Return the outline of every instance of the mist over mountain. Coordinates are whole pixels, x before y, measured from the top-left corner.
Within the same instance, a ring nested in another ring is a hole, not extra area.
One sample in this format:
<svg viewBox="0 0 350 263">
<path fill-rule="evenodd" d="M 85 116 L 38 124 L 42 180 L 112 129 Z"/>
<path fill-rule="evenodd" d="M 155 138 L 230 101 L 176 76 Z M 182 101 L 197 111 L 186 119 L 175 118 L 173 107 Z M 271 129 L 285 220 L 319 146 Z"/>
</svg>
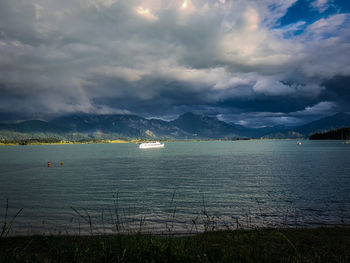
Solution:
<svg viewBox="0 0 350 263">
<path fill-rule="evenodd" d="M 312 134 L 318 132 L 324 132 L 350 126 L 350 115 L 346 113 L 337 113 L 337 114 L 323 118 L 301 126 L 295 127 L 288 129 L 282 132 L 278 132 L 266 135 L 265 138 L 308 138 Z"/>
<path fill-rule="evenodd" d="M 125 115 L 121 114 L 109 115 L 74 114 L 55 118 L 49 121 L 36 120 L 24 121 L 16 123 L 4 123 L 0 124 L 0 139 L 5 140 L 27 139 L 40 138 L 53 138 L 69 140 L 114 139 L 130 139 L 134 138 L 151 139 L 226 139 L 249 138 L 307 138 L 313 133 L 318 132 L 322 132 L 343 127 L 350 126 L 350 115 L 345 113 L 340 113 L 300 126 L 292 128 L 288 128 L 282 125 L 262 128 L 248 128 L 241 125 L 233 124 L 219 120 L 215 117 L 200 115 L 189 112 L 181 115 L 176 119 L 172 121 L 166 121 L 155 119 L 146 119 L 142 117 L 134 115 Z"/>
</svg>

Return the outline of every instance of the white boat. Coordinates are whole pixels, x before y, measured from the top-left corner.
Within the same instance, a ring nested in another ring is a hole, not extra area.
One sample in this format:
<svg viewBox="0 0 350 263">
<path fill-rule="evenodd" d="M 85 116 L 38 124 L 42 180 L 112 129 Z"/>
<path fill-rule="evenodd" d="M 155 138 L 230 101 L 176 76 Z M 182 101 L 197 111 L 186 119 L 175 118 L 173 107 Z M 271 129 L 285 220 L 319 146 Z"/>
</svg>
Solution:
<svg viewBox="0 0 350 263">
<path fill-rule="evenodd" d="M 143 143 L 139 144 L 139 148 L 142 149 L 157 148 L 162 148 L 164 147 L 164 143 L 156 142 L 146 142 L 148 143 Z"/>
</svg>

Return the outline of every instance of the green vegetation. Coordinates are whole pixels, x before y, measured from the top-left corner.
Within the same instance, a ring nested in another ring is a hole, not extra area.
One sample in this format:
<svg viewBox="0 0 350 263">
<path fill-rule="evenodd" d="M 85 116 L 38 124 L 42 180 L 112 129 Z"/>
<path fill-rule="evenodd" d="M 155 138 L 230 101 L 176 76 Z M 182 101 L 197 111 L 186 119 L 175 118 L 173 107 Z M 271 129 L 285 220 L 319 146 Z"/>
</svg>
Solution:
<svg viewBox="0 0 350 263">
<path fill-rule="evenodd" d="M 130 235 L 92 236 L 37 236 L 9 237 L 0 239 L 0 256 L 1 262 L 350 262 L 350 228 L 321 228 L 317 229 L 271 229 L 207 232 L 193 236 L 186 236 L 178 237 L 134 234 Z"/>
<path fill-rule="evenodd" d="M 1 140 L 0 143 L 5 144 L 20 145 L 37 144 L 49 144 L 60 143 L 61 141 L 61 140 L 54 138 L 39 138 L 37 139 L 31 139 L 13 140 Z"/>
<path fill-rule="evenodd" d="M 310 136 L 310 140 L 349 140 L 350 138 L 350 128 L 348 127 L 346 128 L 342 128 L 325 132 L 323 133 L 317 133 L 313 134 Z"/>
<path fill-rule="evenodd" d="M 1 225 L 0 235 L 0 239 L 4 237 L 7 237 L 9 233 L 10 233 L 12 229 L 12 225 L 14 221 L 21 212 L 22 212 L 23 208 L 20 209 L 12 218 L 8 218 L 8 214 L 9 206 L 8 200 L 7 198 L 6 203 L 4 219 Z"/>
<path fill-rule="evenodd" d="M 127 231 L 128 227 L 119 211 L 117 193 L 114 205 L 115 215 L 111 214 L 115 227 L 116 234 L 110 235 L 102 234 L 93 230 L 91 217 L 85 209 L 79 210 L 72 207 L 78 216 L 88 223 L 90 227 L 90 235 L 69 235 L 7 236 L 11 231 L 13 222 L 23 209 L 20 209 L 14 216 L 7 216 L 8 202 L 6 200 L 5 219 L 2 224 L 2 233 L 0 237 L 0 263 L 11 262 L 311 262 L 350 262 L 350 227 L 336 227 L 309 229 L 295 228 L 254 228 L 249 230 L 239 229 L 233 230 L 227 226 L 227 230 L 216 231 L 214 219 L 207 212 L 204 207 L 202 224 L 204 232 L 193 234 L 188 233 L 180 235 L 173 231 L 172 221 L 175 216 L 175 207 L 174 210 L 173 219 L 169 218 L 169 227 L 166 235 L 148 234 L 141 230 L 142 226 L 142 219 L 140 223 L 140 231 Z"/>
<path fill-rule="evenodd" d="M 39 138 L 37 139 L 33 139 L 13 140 L 0 140 L 0 145 L 5 145 L 3 146 L 10 145 L 43 145 L 64 144 L 82 144 L 101 143 L 120 143 L 131 142 L 135 142 L 138 140 L 132 140 L 128 141 L 124 140 L 84 140 L 74 141 L 62 140 L 54 138 Z"/>
<path fill-rule="evenodd" d="M 176 207 L 166 227 L 167 235 L 147 234 L 142 229 L 144 218 L 140 218 L 140 230 L 128 230 L 127 214 L 121 213 L 118 203 L 118 194 L 117 192 L 110 215 L 117 234 L 109 235 L 94 230 L 92 218 L 86 209 L 78 209 L 71 207 L 74 212 L 89 225 L 90 231 L 85 231 L 85 235 L 47 235 L 21 236 L 10 236 L 13 222 L 22 211 L 22 209 L 8 217 L 8 200 L 6 204 L 4 221 L 0 225 L 2 229 L 0 236 L 0 263 L 11 262 L 311 262 L 350 262 L 350 227 L 335 227 L 311 229 L 293 228 L 260 228 L 240 229 L 238 221 L 236 230 L 227 225 L 225 230 L 217 230 L 214 216 L 207 213 L 204 201 L 202 215 L 193 220 L 194 226 L 204 230 L 203 232 L 194 234 L 189 233 L 180 235 L 173 231 L 173 221 L 175 217 Z M 247 220 L 247 227 L 252 227 Z"/>
</svg>

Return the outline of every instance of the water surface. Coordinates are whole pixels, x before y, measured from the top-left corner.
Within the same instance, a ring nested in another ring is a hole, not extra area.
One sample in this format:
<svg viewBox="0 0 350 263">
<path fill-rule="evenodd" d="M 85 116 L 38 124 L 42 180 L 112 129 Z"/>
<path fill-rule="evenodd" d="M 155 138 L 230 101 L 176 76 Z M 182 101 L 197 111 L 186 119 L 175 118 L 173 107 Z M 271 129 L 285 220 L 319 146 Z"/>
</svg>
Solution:
<svg viewBox="0 0 350 263">
<path fill-rule="evenodd" d="M 88 220 L 90 216 L 92 230 L 98 232 L 124 231 L 140 229 L 144 231 L 163 232 L 171 231 L 186 232 L 199 231 L 205 228 L 239 227 L 300 226 L 339 225 L 350 224 L 350 146 L 338 141 L 304 141 L 300 147 L 294 140 L 252 140 L 248 141 L 167 142 L 164 149 L 138 149 L 137 144 L 98 144 L 0 147 L 0 214 L 2 223 L 5 212 L 6 198 L 9 202 L 8 219 L 23 207 L 23 212 L 14 221 L 13 234 L 34 233 L 85 232 L 91 230 Z M 47 167 L 48 160 L 52 163 L 52 167 Z"/>
</svg>

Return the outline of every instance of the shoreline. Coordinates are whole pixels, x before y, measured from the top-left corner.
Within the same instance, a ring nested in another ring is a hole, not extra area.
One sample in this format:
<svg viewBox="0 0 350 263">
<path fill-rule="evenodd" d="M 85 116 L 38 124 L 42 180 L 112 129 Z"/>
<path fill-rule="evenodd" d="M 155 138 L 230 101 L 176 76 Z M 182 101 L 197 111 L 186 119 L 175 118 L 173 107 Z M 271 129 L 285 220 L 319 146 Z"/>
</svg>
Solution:
<svg viewBox="0 0 350 263">
<path fill-rule="evenodd" d="M 44 145 L 62 145 L 85 144 L 105 144 L 128 143 L 137 143 L 135 144 L 152 141 L 167 142 L 224 142 L 247 141 L 260 141 L 283 140 L 309 140 L 307 139 L 297 139 L 293 138 L 277 139 L 255 138 L 238 138 L 236 139 L 137 139 L 125 140 L 121 139 L 109 140 L 102 140 L 80 141 L 71 141 L 63 140 L 55 142 L 40 142 L 41 139 L 31 139 L 26 140 L 26 139 L 14 142 L 12 141 L 7 142 L 5 141 L 0 141 L 0 146 L 21 146 Z M 34 140 L 32 143 L 31 140 Z M 36 140 L 39 140 L 38 143 Z M 24 143 L 22 142 L 27 141 Z"/>
<path fill-rule="evenodd" d="M 348 229 L 350 235 L 350 224 L 340 224 L 328 225 L 322 224 L 324 225 L 304 226 L 262 226 L 246 227 L 232 228 L 234 227 L 227 228 L 203 229 L 198 230 L 194 231 L 179 231 L 175 229 L 173 230 L 158 231 L 133 229 L 129 230 L 103 230 L 97 231 L 94 229 L 92 233 L 88 229 L 80 230 L 80 232 L 76 230 L 65 230 L 59 230 L 55 232 L 40 232 L 38 229 L 34 232 L 26 232 L 11 234 L 12 231 L 16 232 L 17 230 L 11 229 L 7 236 L 0 237 L 0 238 L 26 238 L 34 236 L 49 237 L 62 237 L 60 236 L 69 237 L 105 237 L 122 235 L 123 236 L 127 235 L 128 236 L 139 235 L 144 236 L 167 237 L 176 238 L 189 237 L 193 237 L 198 236 L 209 233 L 234 232 L 246 232 L 259 231 L 263 232 L 268 231 L 290 231 L 294 232 L 303 231 L 317 231 L 321 230 L 344 229 Z"/>
<path fill-rule="evenodd" d="M 7 143 L 5 142 L 0 142 L 0 146 L 20 146 L 47 145 L 64 145 L 83 144 L 104 144 L 111 143 L 109 144 L 120 143 L 136 143 L 139 141 L 137 140 L 129 140 L 131 141 L 125 140 L 110 140 L 92 141 L 65 141 L 63 140 L 59 142 L 29 142 L 25 144 L 21 144 L 21 142 L 12 143 L 14 142 Z"/>
</svg>

